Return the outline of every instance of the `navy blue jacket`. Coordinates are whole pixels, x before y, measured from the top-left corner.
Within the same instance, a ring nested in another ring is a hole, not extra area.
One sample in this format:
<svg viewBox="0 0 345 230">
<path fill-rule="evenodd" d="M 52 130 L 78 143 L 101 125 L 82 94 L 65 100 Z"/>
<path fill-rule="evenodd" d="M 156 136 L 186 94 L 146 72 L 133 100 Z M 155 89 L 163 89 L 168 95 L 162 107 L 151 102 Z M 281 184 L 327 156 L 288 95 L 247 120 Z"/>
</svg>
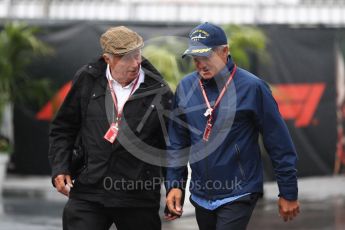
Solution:
<svg viewBox="0 0 345 230">
<path fill-rule="evenodd" d="M 166 186 L 168 190 L 174 187 L 182 187 L 186 179 L 187 161 L 190 165 L 192 170 L 190 189 L 191 193 L 209 200 L 214 200 L 251 192 L 263 192 L 263 172 L 260 149 L 258 142 L 259 132 L 263 137 L 263 143 L 271 159 L 278 184 L 280 195 L 288 200 L 296 200 L 298 195 L 296 170 L 297 156 L 296 151 L 286 125 L 279 112 L 277 104 L 273 97 L 269 87 L 265 82 L 247 71 L 238 67 L 233 79 L 220 104 L 214 113 L 214 122 L 212 131 L 208 143 L 202 139 L 207 120 L 204 114 L 207 108 L 199 83 L 200 76 L 196 71 L 188 75 L 179 83 L 174 100 L 174 108 L 169 126 L 170 144 L 168 154 L 168 164 Z M 227 65 L 219 74 L 210 80 L 202 81 L 212 106 L 214 103 L 234 67 L 231 57 L 229 57 Z"/>
</svg>

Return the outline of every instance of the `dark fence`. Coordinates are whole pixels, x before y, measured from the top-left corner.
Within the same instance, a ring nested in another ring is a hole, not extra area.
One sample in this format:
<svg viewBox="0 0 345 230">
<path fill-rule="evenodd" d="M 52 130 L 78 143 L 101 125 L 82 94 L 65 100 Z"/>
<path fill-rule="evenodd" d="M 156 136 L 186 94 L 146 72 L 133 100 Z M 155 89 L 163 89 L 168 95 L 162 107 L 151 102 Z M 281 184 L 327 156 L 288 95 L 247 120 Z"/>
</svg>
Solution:
<svg viewBox="0 0 345 230">
<path fill-rule="evenodd" d="M 271 85 L 273 93 L 277 100 L 282 114 L 288 125 L 299 155 L 299 176 L 325 175 L 333 172 L 339 134 L 337 135 L 336 79 L 340 77 L 337 73 L 337 53 L 342 53 L 339 45 L 343 40 L 343 29 L 311 28 L 294 28 L 287 26 L 273 26 L 267 25 L 262 27 L 269 39 L 268 49 L 270 56 L 269 62 L 265 62 L 255 59 L 255 70 L 257 74 Z M 56 51 L 54 56 L 35 61 L 30 70 L 31 75 L 49 77 L 57 88 L 61 87 L 72 78 L 78 68 L 96 58 L 100 55 L 99 36 L 110 26 L 125 24 L 143 36 L 145 40 L 157 36 L 186 36 L 193 25 L 175 24 L 119 23 L 99 22 L 95 23 L 85 22 L 61 22 L 57 24 L 45 23 L 40 25 L 46 33 L 41 34 L 41 39 L 51 45 Z M 14 115 L 15 135 L 15 152 L 12 158 L 13 172 L 28 174 L 50 174 L 47 158 L 48 146 L 48 139 L 47 135 L 49 123 L 45 121 L 36 121 L 35 114 L 39 111 L 31 111 L 27 108 L 17 108 Z M 267 178 L 272 178 L 272 172 L 267 155 L 263 154 Z"/>
</svg>

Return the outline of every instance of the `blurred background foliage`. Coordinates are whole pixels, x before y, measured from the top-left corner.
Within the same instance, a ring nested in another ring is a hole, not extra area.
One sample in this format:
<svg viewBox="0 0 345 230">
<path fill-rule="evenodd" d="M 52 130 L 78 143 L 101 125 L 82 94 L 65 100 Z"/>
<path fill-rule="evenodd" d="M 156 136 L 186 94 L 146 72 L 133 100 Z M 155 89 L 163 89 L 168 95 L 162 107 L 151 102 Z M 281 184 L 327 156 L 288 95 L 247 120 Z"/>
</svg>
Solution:
<svg viewBox="0 0 345 230">
<path fill-rule="evenodd" d="M 7 23 L 4 28 L 0 33 L 0 116 L 4 105 L 8 103 L 25 103 L 34 102 L 42 106 L 51 95 L 50 84 L 47 78 L 38 79 L 38 77 L 28 76 L 25 69 L 31 64 L 34 58 L 52 54 L 53 50 L 37 38 L 37 34 L 41 31 L 36 27 L 28 26 L 23 23 L 11 22 L 13 23 Z"/>
<path fill-rule="evenodd" d="M 195 70 L 191 58 L 182 59 L 181 56 L 185 49 L 187 48 L 188 40 L 175 37 L 167 37 L 151 41 L 150 39 L 149 44 L 146 44 L 143 50 L 143 54 L 162 74 L 174 91 L 178 83 L 185 75 Z M 223 28 L 227 35 L 231 55 L 237 65 L 245 69 L 252 70 L 255 63 L 252 63 L 253 56 L 263 62 L 269 62 L 269 56 L 266 47 L 268 41 L 266 36 L 262 30 L 256 27 L 252 26 L 224 25 Z"/>
<path fill-rule="evenodd" d="M 0 34 L 0 125 L 2 120 L 4 109 L 7 104 L 16 104 L 35 105 L 35 107 L 39 107 L 45 103 L 52 95 L 52 90 L 50 90 L 50 81 L 46 78 L 40 78 L 29 76 L 26 72 L 27 68 L 35 58 L 53 54 L 53 50 L 47 45 L 42 42 L 37 38 L 37 34 L 40 32 L 39 28 L 30 26 L 23 23 L 12 22 L 6 24 Z M 7 146 L 2 142 L 1 148 L 5 150 Z"/>
</svg>

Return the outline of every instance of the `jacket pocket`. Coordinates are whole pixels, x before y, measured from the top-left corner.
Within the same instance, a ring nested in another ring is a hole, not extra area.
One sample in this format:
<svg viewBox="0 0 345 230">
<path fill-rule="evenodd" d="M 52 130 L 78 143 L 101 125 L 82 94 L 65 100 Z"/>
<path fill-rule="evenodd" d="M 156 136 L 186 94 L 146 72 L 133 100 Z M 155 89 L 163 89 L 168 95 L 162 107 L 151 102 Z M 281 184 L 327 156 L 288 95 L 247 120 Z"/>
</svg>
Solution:
<svg viewBox="0 0 345 230">
<path fill-rule="evenodd" d="M 240 150 L 237 144 L 235 144 L 235 147 L 236 159 L 241 175 L 243 180 L 247 179 L 246 178 L 245 172 L 243 166 L 241 162 L 240 155 Z"/>
<path fill-rule="evenodd" d="M 132 131 L 138 134 L 142 133 L 145 129 L 149 128 L 150 129 L 154 129 L 155 127 L 153 126 L 157 121 L 159 124 L 158 117 L 154 115 L 158 112 L 156 112 L 156 107 L 154 104 L 150 103 L 150 100 L 138 100 L 134 101 L 130 101 L 126 103 L 126 107 L 124 111 L 124 120 L 125 118 Z"/>
<path fill-rule="evenodd" d="M 142 175 L 141 177 L 145 180 L 154 180 L 163 178 L 162 168 L 158 166 L 145 164 L 145 166 L 143 168 L 141 173 Z"/>
<path fill-rule="evenodd" d="M 105 119 L 107 115 L 106 112 L 107 112 L 105 106 L 105 93 L 103 92 L 101 93 L 92 93 L 91 97 L 87 106 L 87 108 L 85 116 L 88 119 L 92 119 L 92 120 L 101 118 L 102 116 L 102 119 Z M 109 111 L 112 112 L 114 111 Z"/>
<path fill-rule="evenodd" d="M 111 170 L 110 174 L 112 175 L 116 175 L 116 178 L 124 179 L 130 181 L 136 181 L 141 178 L 140 177 L 143 170 L 144 164 L 142 161 L 134 157 L 127 152 L 126 153 L 118 154 L 116 157 L 115 167 Z"/>
<path fill-rule="evenodd" d="M 151 165 L 145 164 L 145 165 L 142 170 L 140 178 L 144 183 L 144 185 L 145 183 L 144 190 L 156 191 L 160 191 L 161 185 L 163 183 L 163 179 L 162 168 L 158 166 Z"/>
<path fill-rule="evenodd" d="M 144 126 L 148 121 L 148 119 L 154 110 L 155 106 L 155 105 L 152 104 L 148 106 L 143 117 L 142 118 L 136 129 L 136 132 L 140 133 L 142 130 Z"/>
</svg>

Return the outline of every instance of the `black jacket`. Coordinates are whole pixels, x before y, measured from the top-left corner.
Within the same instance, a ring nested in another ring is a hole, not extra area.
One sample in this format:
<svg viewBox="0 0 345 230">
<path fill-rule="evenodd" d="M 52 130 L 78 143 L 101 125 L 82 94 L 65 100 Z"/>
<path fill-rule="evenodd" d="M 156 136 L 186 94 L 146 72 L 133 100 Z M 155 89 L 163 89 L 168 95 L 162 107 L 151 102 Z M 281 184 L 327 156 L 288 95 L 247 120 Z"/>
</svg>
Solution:
<svg viewBox="0 0 345 230">
<path fill-rule="evenodd" d="M 70 174 L 70 165 L 73 147 L 77 134 L 81 132 L 83 146 L 86 153 L 86 167 L 77 178 L 71 193 L 71 197 L 76 197 L 92 201 L 100 202 L 106 205 L 120 207 L 140 206 L 149 207 L 158 207 L 160 198 L 160 186 L 159 179 L 163 177 L 161 165 L 164 165 L 165 157 L 165 121 L 171 106 L 172 92 L 156 69 L 146 60 L 141 63 L 145 74 L 145 80 L 128 100 L 124 106 L 119 135 L 113 145 L 104 139 L 104 135 L 109 128 L 113 118 L 113 111 L 105 108 L 114 108 L 109 91 L 108 83 L 105 74 L 107 65 L 101 57 L 96 63 L 89 64 L 81 68 L 76 74 L 72 88 L 51 124 L 49 158 L 52 169 L 52 178 L 60 174 Z"/>
</svg>

